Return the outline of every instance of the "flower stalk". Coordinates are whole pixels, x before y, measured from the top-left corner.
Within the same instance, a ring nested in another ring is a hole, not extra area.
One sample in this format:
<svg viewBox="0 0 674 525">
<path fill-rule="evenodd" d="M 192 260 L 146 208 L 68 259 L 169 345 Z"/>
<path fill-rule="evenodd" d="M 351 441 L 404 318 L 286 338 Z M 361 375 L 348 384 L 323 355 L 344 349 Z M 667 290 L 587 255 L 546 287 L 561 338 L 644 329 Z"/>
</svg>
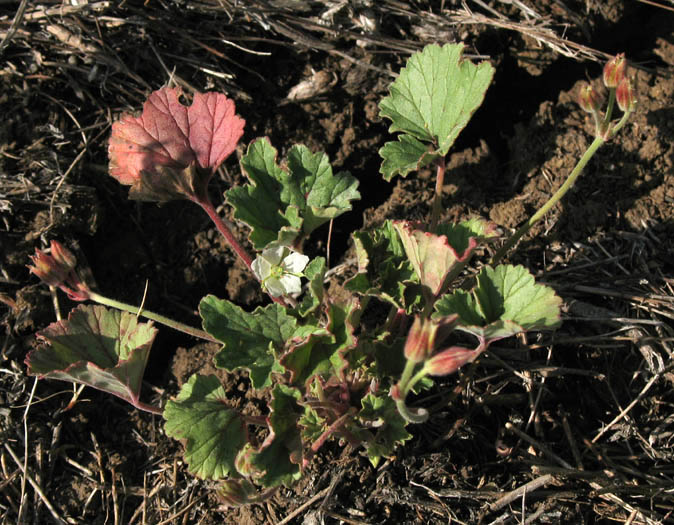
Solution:
<svg viewBox="0 0 674 525">
<path fill-rule="evenodd" d="M 625 124 L 636 106 L 636 101 L 631 82 L 624 76 L 625 68 L 624 54 L 619 54 L 606 65 L 603 76 L 604 83 L 609 89 L 609 96 L 606 111 L 603 119 L 598 117 L 598 101 L 592 87 L 583 86 L 580 93 L 579 102 L 582 108 L 593 115 L 595 122 L 595 138 L 578 162 L 566 180 L 554 195 L 511 236 L 492 258 L 490 264 L 495 266 L 515 244 L 556 204 L 560 201 L 573 186 L 587 164 L 594 155 L 601 145 L 613 138 Z M 615 104 L 617 90 L 619 94 L 619 106 L 624 112 L 622 117 L 615 125 L 611 125 L 612 112 Z"/>
</svg>

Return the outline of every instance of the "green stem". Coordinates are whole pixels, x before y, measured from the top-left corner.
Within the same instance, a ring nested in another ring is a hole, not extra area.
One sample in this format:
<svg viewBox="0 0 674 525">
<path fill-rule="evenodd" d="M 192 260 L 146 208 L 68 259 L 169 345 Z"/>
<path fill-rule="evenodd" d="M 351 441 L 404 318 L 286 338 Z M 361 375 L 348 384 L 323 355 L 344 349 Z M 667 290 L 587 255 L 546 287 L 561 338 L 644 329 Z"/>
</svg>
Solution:
<svg viewBox="0 0 674 525">
<path fill-rule="evenodd" d="M 420 408 L 415 411 L 410 410 L 406 405 L 404 400 L 396 400 L 396 407 L 400 415 L 408 422 L 418 424 L 423 423 L 428 420 L 429 414 L 427 410 Z"/>
<path fill-rule="evenodd" d="M 586 165 L 600 146 L 606 142 L 602 137 L 596 137 L 579 161 L 565 182 L 551 198 L 526 222 L 517 230 L 497 252 L 492 258 L 490 263 L 492 266 L 497 264 L 510 249 L 517 243 L 519 239 L 529 231 L 533 225 L 545 215 L 568 191 L 575 183 L 578 177 Z"/>
<path fill-rule="evenodd" d="M 89 299 L 100 304 L 111 307 L 137 315 L 152 320 L 176 330 L 198 338 L 213 342 L 220 342 L 205 331 L 189 326 L 153 312 L 109 298 L 92 291 L 88 291 Z"/>
<path fill-rule="evenodd" d="M 425 373 L 423 367 L 416 375 L 412 376 L 417 363 L 407 359 L 406 364 L 398 384 L 400 399 L 396 399 L 396 406 L 399 413 L 406 421 L 413 423 L 424 423 L 428 418 L 428 411 L 422 408 L 413 411 L 406 405 L 405 400 L 413 385 L 420 379 L 419 374 L 423 373 L 422 378 Z"/>
<path fill-rule="evenodd" d="M 430 226 L 430 231 L 434 232 L 438 222 L 442 205 L 442 196 L 444 184 L 444 178 L 446 165 L 444 156 L 439 158 L 435 161 L 436 167 L 436 177 L 435 192 L 432 207 L 432 212 Z"/>
<path fill-rule="evenodd" d="M 610 89 L 609 94 L 609 99 L 605 116 L 601 124 L 597 126 L 596 133 L 596 137 L 579 161 L 565 182 L 543 207 L 538 210 L 530 219 L 519 228 L 496 253 L 491 260 L 490 265 L 496 265 L 503 257 L 517 242 L 520 238 L 530 230 L 532 226 L 546 214 L 566 193 L 574 184 L 581 172 L 600 146 L 615 136 L 618 131 L 624 126 L 632 112 L 626 111 L 618 123 L 612 129 L 610 126 L 610 121 L 615 101 L 615 89 Z M 599 121 L 595 114 L 595 122 Z"/>
</svg>

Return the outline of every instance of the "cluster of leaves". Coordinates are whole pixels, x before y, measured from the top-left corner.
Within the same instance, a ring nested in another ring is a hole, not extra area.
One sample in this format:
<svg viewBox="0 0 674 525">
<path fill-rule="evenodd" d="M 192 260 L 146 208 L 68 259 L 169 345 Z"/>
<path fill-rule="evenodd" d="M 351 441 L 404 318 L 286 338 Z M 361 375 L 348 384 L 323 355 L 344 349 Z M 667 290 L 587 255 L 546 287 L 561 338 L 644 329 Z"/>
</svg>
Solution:
<svg viewBox="0 0 674 525">
<path fill-rule="evenodd" d="M 268 489 L 296 482 L 313 456 L 326 441 L 335 438 L 355 448 L 363 448 L 374 466 L 411 437 L 406 425 L 423 420 L 424 414 L 406 407 L 406 394 L 474 359 L 494 341 L 528 330 L 554 329 L 559 323 L 559 298 L 521 266 L 485 266 L 465 290 L 456 283 L 479 247 L 495 240 L 496 227 L 479 217 L 456 224 L 423 225 L 403 220 L 388 221 L 373 230 L 353 233 L 359 268 L 344 286 L 352 295 L 347 301 L 333 298 L 325 291 L 326 261 L 321 256 L 311 260 L 297 253 L 311 231 L 351 209 L 352 200 L 359 198 L 358 181 L 347 172 L 333 173 L 327 156 L 300 145 L 290 148 L 283 162 L 267 138 L 254 139 L 240 161 L 248 182 L 225 193 L 237 219 L 250 226 L 250 243 L 259 253 L 250 268 L 275 301 L 250 312 L 227 300 L 208 295 L 198 305 L 205 333 L 222 344 L 214 365 L 230 371 L 247 370 L 253 389 L 270 389 L 269 411 L 265 417 L 249 417 L 234 409 L 217 377 L 194 374 L 162 412 L 167 435 L 184 440 L 186 461 L 191 472 L 200 477 L 221 481 L 221 497 L 231 505 L 258 501 L 268 492 L 256 492 L 256 486 Z M 390 131 L 401 134 L 381 149 L 381 173 L 388 180 L 444 159 L 455 139 L 480 105 L 494 73 L 488 62 L 476 65 L 462 58 L 462 45 L 430 46 L 412 57 L 380 104 L 381 114 L 392 121 Z M 67 320 L 51 326 L 39 336 L 50 344 L 28 356 L 31 372 L 42 376 L 79 381 L 110 392 L 142 408 L 139 398 L 140 381 L 155 331 L 151 324 L 138 324 L 134 315 L 101 307 L 81 306 Z M 164 123 L 162 130 L 137 117 L 119 129 L 134 134 L 133 156 L 125 162 L 137 171 L 126 181 L 138 197 L 165 200 L 167 184 L 157 190 L 157 174 L 170 178 L 170 197 L 178 193 L 204 205 L 204 186 L 214 168 L 206 154 L 188 154 L 199 111 L 180 110 L 182 120 L 170 122 L 176 95 L 154 96 L 154 122 Z M 389 304 L 392 315 L 378 326 L 361 327 L 361 315 L 370 304 Z M 221 150 L 231 152 L 241 133 L 240 120 L 226 103 L 224 118 L 234 126 Z M 474 335 L 476 348 L 463 348 L 446 344 L 455 329 Z M 210 107 L 210 133 L 221 124 L 211 97 L 198 100 L 202 107 Z M 124 138 L 113 134 L 115 151 L 124 151 Z M 117 161 L 113 172 L 120 180 L 126 176 Z M 168 134 L 181 139 L 164 148 Z M 263 439 L 251 428 L 264 426 Z M 154 171 L 147 161 L 162 165 Z"/>
</svg>

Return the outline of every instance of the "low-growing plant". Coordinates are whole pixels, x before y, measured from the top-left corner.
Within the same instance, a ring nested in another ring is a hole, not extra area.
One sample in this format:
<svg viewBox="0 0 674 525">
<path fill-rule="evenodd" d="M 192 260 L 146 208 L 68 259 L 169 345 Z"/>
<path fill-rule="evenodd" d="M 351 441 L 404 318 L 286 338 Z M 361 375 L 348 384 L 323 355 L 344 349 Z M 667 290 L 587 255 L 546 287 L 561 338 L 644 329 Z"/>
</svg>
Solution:
<svg viewBox="0 0 674 525">
<path fill-rule="evenodd" d="M 208 295 L 198 305 L 203 329 L 186 326 L 140 307 L 121 303 L 92 291 L 79 276 L 75 256 L 54 240 L 49 254 L 38 250 L 29 269 L 47 284 L 61 288 L 73 300 L 99 303 L 76 307 L 66 320 L 56 322 L 37 334 L 43 344 L 25 359 L 31 374 L 84 384 L 114 394 L 140 409 L 164 416 L 166 435 L 185 441 L 185 461 L 193 475 L 220 481 L 219 494 L 229 506 L 262 501 L 278 487 L 296 482 L 323 443 L 332 439 L 365 453 L 374 466 L 411 437 L 407 425 L 427 420 L 428 408 L 407 405 L 408 396 L 431 388 L 435 377 L 448 375 L 478 358 L 493 342 L 524 332 L 558 328 L 561 301 L 551 288 L 537 283 L 526 267 L 495 264 L 568 189 L 597 148 L 621 129 L 634 106 L 634 95 L 622 55 L 608 63 L 604 76 L 610 93 L 605 116 L 599 114 L 601 101 L 591 86 L 581 89 L 581 106 L 594 115 L 597 137 L 559 192 L 512 236 L 479 272 L 470 270 L 469 263 L 481 247 L 498 241 L 498 228 L 478 217 L 454 224 L 441 221 L 446 157 L 454 141 L 481 104 L 494 72 L 489 62 L 475 64 L 462 57 L 462 45 L 429 46 L 412 56 L 378 107 L 398 139 L 383 145 L 381 171 L 386 181 L 432 165 L 436 171 L 435 194 L 428 223 L 392 219 L 371 230 L 352 233 L 358 264 L 338 298 L 327 292 L 327 259 L 303 255 L 303 246 L 313 231 L 351 209 L 353 200 L 360 198 L 357 179 L 347 172 L 334 173 L 327 156 L 299 144 L 291 147 L 283 161 L 267 137 L 251 141 L 239 164 L 249 183 L 229 189 L 224 195 L 236 218 L 250 228 L 251 255 L 210 201 L 207 184 L 222 162 L 234 151 L 243 133 L 244 120 L 235 113 L 234 101 L 219 93 L 195 94 L 190 106 L 181 105 L 179 89 L 163 88 L 150 95 L 139 117 L 126 115 L 113 125 L 109 146 L 111 176 L 130 187 L 130 199 L 159 202 L 187 198 L 202 207 L 269 297 L 270 303 L 248 312 L 231 301 Z M 163 408 L 140 402 L 142 377 L 157 329 L 152 321 L 222 345 L 214 360 L 217 368 L 248 371 L 252 389 L 268 389 L 269 406 L 266 416 L 249 416 L 235 409 L 217 376 L 194 374 Z M 364 311 L 384 304 L 391 310 L 387 318 L 361 322 Z M 617 124 L 610 119 L 615 98 L 625 115 Z"/>
</svg>

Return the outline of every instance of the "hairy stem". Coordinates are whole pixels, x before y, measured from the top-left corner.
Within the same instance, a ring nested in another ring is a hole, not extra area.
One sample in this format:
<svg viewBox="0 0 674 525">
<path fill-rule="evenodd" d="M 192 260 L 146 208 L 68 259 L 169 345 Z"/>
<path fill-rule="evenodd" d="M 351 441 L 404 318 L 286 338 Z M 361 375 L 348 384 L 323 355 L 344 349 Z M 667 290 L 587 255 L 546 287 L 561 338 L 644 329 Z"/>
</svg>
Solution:
<svg viewBox="0 0 674 525">
<path fill-rule="evenodd" d="M 229 224 L 226 223 L 217 213 L 215 208 L 208 197 L 206 197 L 196 201 L 207 214 L 216 227 L 239 257 L 241 258 L 248 268 L 252 271 L 251 267 L 253 260 L 249 253 L 241 245 L 233 234 Z"/>
<path fill-rule="evenodd" d="M 496 265 L 503 257 L 519 240 L 524 235 L 530 230 L 532 226 L 546 214 L 554 205 L 558 203 L 561 199 L 575 183 L 578 177 L 586 165 L 600 146 L 606 141 L 600 137 L 596 137 L 579 161 L 565 182 L 551 198 L 526 222 L 518 229 L 496 253 L 491 260 L 490 265 Z"/>
<path fill-rule="evenodd" d="M 220 342 L 206 332 L 201 330 L 179 322 L 151 311 L 132 305 L 121 302 L 104 296 L 92 291 L 88 291 L 89 299 L 100 304 L 111 307 L 137 315 L 157 322 L 161 324 L 195 337 L 213 342 Z"/>
<path fill-rule="evenodd" d="M 490 263 L 492 265 L 497 264 L 510 249 L 516 244 L 518 240 L 530 230 L 532 226 L 546 214 L 568 191 L 574 185 L 576 180 L 582 171 L 601 145 L 615 136 L 618 131 L 624 126 L 632 112 L 630 111 L 625 111 L 622 117 L 614 127 L 610 128 L 612 111 L 615 103 L 615 89 L 609 90 L 609 99 L 604 119 L 597 127 L 596 136 L 594 140 L 580 159 L 567 179 L 555 194 L 525 223 L 517 230 L 497 252 L 493 257 Z M 596 114 L 595 121 L 597 121 Z"/>
<path fill-rule="evenodd" d="M 238 241 L 232 232 L 229 224 L 217 214 L 215 207 L 214 207 L 207 196 L 195 201 L 207 214 L 218 230 L 252 273 L 252 265 L 253 259 L 245 249 Z M 271 299 L 282 306 L 287 306 L 286 301 L 280 297 L 275 297 L 270 294 L 268 294 Z"/>
</svg>

